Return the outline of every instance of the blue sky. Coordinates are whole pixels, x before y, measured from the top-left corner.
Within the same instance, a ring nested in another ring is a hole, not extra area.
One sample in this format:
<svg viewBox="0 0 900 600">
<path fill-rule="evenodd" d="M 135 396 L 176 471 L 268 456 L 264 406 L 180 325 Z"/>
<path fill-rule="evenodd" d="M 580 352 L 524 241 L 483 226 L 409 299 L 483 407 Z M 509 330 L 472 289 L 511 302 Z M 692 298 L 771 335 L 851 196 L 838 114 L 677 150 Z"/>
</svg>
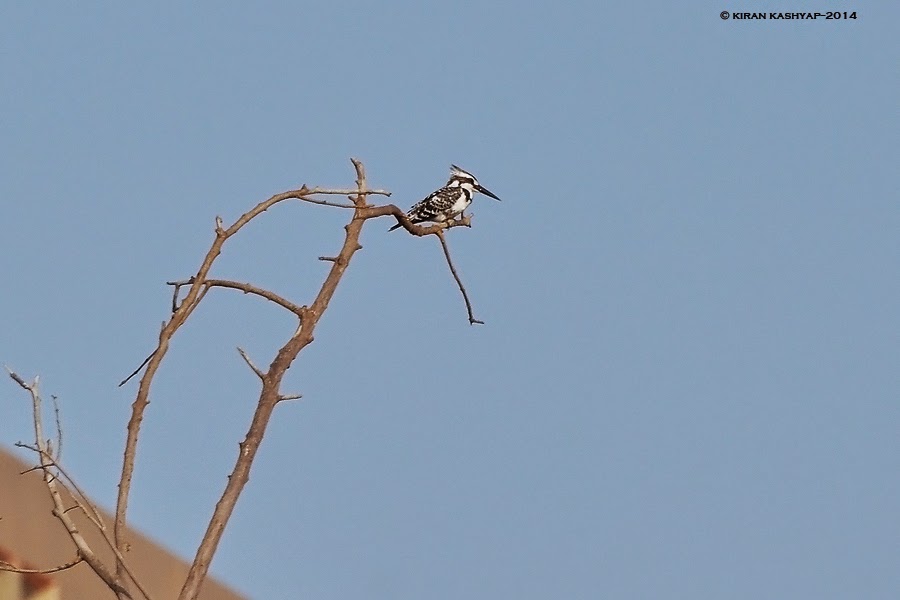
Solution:
<svg viewBox="0 0 900 600">
<path fill-rule="evenodd" d="M 435 240 L 387 232 L 389 219 L 367 224 L 358 253 L 311 345 L 290 370 L 285 388 L 305 399 L 280 406 L 213 566 L 213 574 L 252 598 L 897 598 L 900 545 L 899 279 L 897 5 L 803 1 L 750 6 L 725 2 L 549 3 L 269 3 L 262 6 L 86 6 L 9 3 L 0 10 L 0 253 L 4 275 L 0 360 L 27 376 L 42 375 L 45 393 L 59 395 L 65 426 L 64 461 L 92 495 L 109 508 L 114 503 L 125 425 L 136 386 L 115 387 L 150 351 L 171 299 L 164 281 L 189 276 L 209 246 L 216 214 L 229 221 L 271 194 L 301 185 L 352 185 L 351 155 L 365 161 L 371 184 L 390 189 L 404 209 L 444 182 L 451 161 L 473 171 L 503 202 L 476 198 L 474 228 L 453 230 L 447 238 L 483 326 L 471 327 Z M 262 365 L 294 330 L 291 318 L 252 298 L 222 291 L 209 298 L 178 336 L 156 382 L 145 423 L 130 514 L 132 523 L 184 557 L 193 555 L 253 410 L 258 383 L 233 349 L 240 344 Z M 310 301 L 329 266 L 315 259 L 339 248 L 345 211 L 289 203 L 268 212 L 228 245 L 213 274 L 260 284 L 302 304 Z M 819 10 L 858 10 L 854 21 L 722 21 L 720 10 Z M 27 401 L 12 382 L 0 388 L 0 442 L 29 439 Z"/>
</svg>

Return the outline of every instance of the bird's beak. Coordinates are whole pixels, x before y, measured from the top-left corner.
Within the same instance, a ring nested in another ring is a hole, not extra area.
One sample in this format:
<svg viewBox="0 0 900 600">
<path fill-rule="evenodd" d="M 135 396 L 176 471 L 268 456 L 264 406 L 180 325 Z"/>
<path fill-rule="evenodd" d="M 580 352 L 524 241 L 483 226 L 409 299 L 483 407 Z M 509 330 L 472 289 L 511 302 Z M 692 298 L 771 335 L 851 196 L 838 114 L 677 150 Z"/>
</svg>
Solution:
<svg viewBox="0 0 900 600">
<path fill-rule="evenodd" d="M 475 189 L 479 192 L 500 202 L 500 198 L 498 197 L 490 191 L 482 186 L 478 185 Z"/>
</svg>

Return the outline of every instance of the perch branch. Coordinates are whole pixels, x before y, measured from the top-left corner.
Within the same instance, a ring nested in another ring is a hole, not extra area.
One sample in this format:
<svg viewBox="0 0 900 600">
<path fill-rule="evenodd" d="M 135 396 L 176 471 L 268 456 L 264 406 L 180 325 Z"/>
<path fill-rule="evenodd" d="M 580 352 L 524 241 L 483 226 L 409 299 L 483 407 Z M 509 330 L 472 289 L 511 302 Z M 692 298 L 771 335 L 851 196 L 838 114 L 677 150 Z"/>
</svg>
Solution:
<svg viewBox="0 0 900 600">
<path fill-rule="evenodd" d="M 427 226 L 421 226 L 411 223 L 403 211 L 394 205 L 383 205 L 385 206 L 370 207 L 362 211 L 362 218 L 366 219 L 389 215 L 395 217 L 398 224 L 411 234 L 420 237 L 435 235 L 439 238 L 447 263 L 456 282 L 462 294 L 466 305 L 469 324 L 485 324 L 481 320 L 475 319 L 471 303 L 466 290 L 453 263 L 443 234 L 445 230 L 455 227 L 471 227 L 471 214 L 449 222 Z"/>
</svg>

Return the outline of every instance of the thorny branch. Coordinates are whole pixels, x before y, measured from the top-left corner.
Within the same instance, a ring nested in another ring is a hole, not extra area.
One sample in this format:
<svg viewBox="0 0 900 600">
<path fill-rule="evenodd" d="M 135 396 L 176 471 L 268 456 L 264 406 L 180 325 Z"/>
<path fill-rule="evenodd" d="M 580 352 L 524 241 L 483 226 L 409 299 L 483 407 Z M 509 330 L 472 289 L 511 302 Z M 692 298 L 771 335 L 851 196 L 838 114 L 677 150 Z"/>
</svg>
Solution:
<svg viewBox="0 0 900 600">
<path fill-rule="evenodd" d="M 325 190 L 317 188 L 311 189 L 304 185 L 299 189 L 275 195 L 257 205 L 237 219 L 232 225 L 225 229 L 221 218 L 216 218 L 214 240 L 195 275 L 190 278 L 190 283 L 181 284 L 188 287 L 187 295 L 179 304 L 177 299 L 181 286 L 177 285 L 173 295 L 172 315 L 163 325 L 158 338 L 157 346 L 140 367 L 124 380 L 121 385 L 143 370 L 128 426 L 114 522 L 114 536 L 117 548 L 123 552 L 127 544 L 124 535 L 129 497 L 135 462 L 137 444 L 144 413 L 149 402 L 149 394 L 153 379 L 168 350 L 172 338 L 203 299 L 210 288 L 208 284 L 208 274 L 226 241 L 250 221 L 276 204 L 287 200 L 294 199 L 320 204 L 324 202 L 310 197 L 315 194 L 341 193 L 346 190 Z M 390 195 L 387 191 L 359 188 L 366 194 Z M 121 568 L 117 570 L 117 581 L 124 581 L 124 572 Z"/>
<path fill-rule="evenodd" d="M 351 198 L 355 207 L 354 216 L 346 228 L 344 244 L 333 262 L 320 290 L 312 304 L 302 311 L 301 326 L 279 351 L 266 372 L 261 374 L 262 386 L 257 406 L 248 431 L 244 439 L 239 445 L 240 451 L 223 493 L 215 508 L 181 592 L 179 600 L 195 599 L 215 551 L 241 492 L 249 479 L 250 468 L 263 438 L 269 421 L 276 405 L 287 397 L 279 392 L 283 376 L 301 350 L 314 341 L 314 332 L 355 252 L 361 248 L 358 241 L 365 218 L 360 214 L 367 208 L 364 166 L 359 160 L 352 160 L 357 172 L 357 194 Z"/>
<path fill-rule="evenodd" d="M 40 454 L 45 454 L 51 467 L 55 471 L 52 475 L 73 500 L 75 505 L 65 509 L 64 513 L 68 513 L 74 510 L 80 511 L 95 527 L 101 535 L 104 541 L 115 556 L 117 560 L 121 562 L 125 571 L 145 597 L 149 597 L 126 562 L 124 557 L 116 546 L 100 512 L 87 496 L 77 483 L 51 454 L 49 449 L 45 451 L 38 447 L 19 442 L 14 445 Z M 24 474 L 36 470 L 44 471 L 47 467 L 42 464 L 20 473 Z"/>
<path fill-rule="evenodd" d="M 52 457 L 48 458 L 49 463 L 62 478 L 61 482 L 76 502 L 76 508 L 82 511 L 89 520 L 102 532 L 106 531 L 105 524 L 99 511 L 87 497 L 81 488 L 61 465 L 58 460 Z M 42 450 L 38 447 L 19 442 L 14 445 L 40 454 Z M 42 464 L 20 473 L 23 474 L 33 471 L 42 470 L 45 468 Z M 68 512 L 73 509 L 70 508 L 65 511 Z M 85 507 L 90 508 L 89 512 Z"/>
<path fill-rule="evenodd" d="M 78 557 L 84 560 L 109 588 L 121 598 L 134 598 L 126 587 L 120 583 L 116 576 L 96 555 L 74 522 L 69 516 L 63 502 L 56 473 L 60 470 L 54 460 L 44 436 L 41 403 L 38 377 L 29 383 L 7 367 L 7 371 L 12 379 L 30 394 L 32 401 L 32 408 L 35 433 L 35 445 L 32 449 L 37 452 L 45 484 L 50 494 L 54 507 L 53 514 L 64 526 L 77 551 Z M 152 600 L 128 568 L 121 554 L 117 554 L 117 567 L 121 567 L 123 572 L 129 575 L 144 597 Z M 77 504 L 81 504 L 80 500 L 73 494 Z M 82 506 L 82 510 L 87 514 L 86 510 Z"/>
<path fill-rule="evenodd" d="M 357 176 L 355 189 L 302 188 L 275 195 L 251 208 L 228 227 L 216 216 L 213 241 L 195 274 L 186 279 L 167 282 L 173 289 L 171 316 L 162 323 L 156 347 L 136 370 L 121 382 L 120 387 L 143 370 L 129 419 L 112 536 L 107 531 L 97 511 L 82 492 L 54 460 L 47 443 L 43 443 L 39 417 L 35 420 L 38 453 L 47 486 L 54 498 L 54 513 L 65 525 L 78 551 L 78 561 L 85 561 L 121 599 L 133 599 L 127 586 L 132 582 L 145 597 L 150 598 L 129 569 L 123 555 L 129 546 L 125 537 L 126 517 L 140 431 L 153 380 L 169 348 L 171 340 L 213 287 L 232 289 L 263 298 L 294 314 L 300 322 L 297 330 L 277 353 L 267 370 L 257 367 L 242 348 L 237 348 L 240 355 L 262 383 L 256 408 L 234 465 L 199 546 L 179 596 L 179 600 L 194 600 L 198 594 L 226 525 L 249 478 L 249 472 L 276 405 L 282 401 L 300 398 L 300 394 L 284 394 L 279 390 L 286 372 L 301 351 L 314 341 L 314 333 L 355 253 L 362 248 L 358 241 L 366 220 L 392 215 L 407 232 L 418 237 L 436 235 L 440 241 L 447 263 L 464 299 L 470 324 L 483 323 L 474 317 L 468 295 L 452 261 L 444 235 L 446 229 L 471 225 L 470 215 L 447 223 L 422 226 L 410 222 L 403 211 L 393 204 L 374 206 L 367 202 L 369 195 L 389 196 L 390 192 L 367 188 L 364 165 L 359 161 L 351 158 Z M 288 200 L 297 200 L 314 204 L 353 210 L 353 216 L 345 228 L 344 242 L 336 255 L 318 257 L 332 264 L 313 302 L 307 306 L 296 304 L 270 291 L 245 282 L 210 278 L 209 274 L 225 243 L 251 221 L 275 205 Z M 88 547 L 62 505 L 54 469 L 74 487 L 76 505 L 98 528 L 116 556 L 115 574 L 105 567 Z M 35 402 L 35 415 L 40 414 L 36 380 L 32 385 L 10 371 L 10 376 L 22 387 L 30 391 Z M 333 202 L 313 197 L 317 195 L 348 195 L 352 204 Z"/>
</svg>

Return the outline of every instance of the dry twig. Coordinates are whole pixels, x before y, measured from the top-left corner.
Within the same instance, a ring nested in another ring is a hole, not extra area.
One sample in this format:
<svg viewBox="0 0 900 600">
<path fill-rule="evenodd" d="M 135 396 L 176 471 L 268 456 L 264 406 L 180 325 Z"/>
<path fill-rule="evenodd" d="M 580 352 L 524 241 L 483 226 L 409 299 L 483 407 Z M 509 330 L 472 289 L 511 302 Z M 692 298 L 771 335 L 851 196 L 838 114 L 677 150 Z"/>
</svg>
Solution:
<svg viewBox="0 0 900 600">
<path fill-rule="evenodd" d="M 58 566 L 42 569 L 21 568 L 7 562 L 0 560 L 0 570 L 25 574 L 52 574 L 69 569 L 85 561 L 81 556 L 77 556 L 73 560 Z"/>
<path fill-rule="evenodd" d="M 54 507 L 53 514 L 64 526 L 70 538 L 76 547 L 78 554 L 104 582 L 113 591 L 121 598 L 134 598 L 112 571 L 99 559 L 69 515 L 63 503 L 54 469 L 58 469 L 44 437 L 40 394 L 38 389 L 39 381 L 37 377 L 30 384 L 7 367 L 10 377 L 31 395 L 35 435 L 35 449 L 38 455 L 45 484 L 50 494 Z M 128 568 L 122 557 L 118 555 L 117 568 L 121 567 L 123 573 L 127 573 L 144 596 L 149 600 L 150 597 Z"/>
<path fill-rule="evenodd" d="M 261 379 L 264 379 L 265 375 L 259 368 L 255 366 L 247 354 L 242 348 L 238 347 L 237 349 L 240 355 L 253 372 Z"/>
<path fill-rule="evenodd" d="M 454 266 L 443 232 L 439 230 L 436 234 L 441 244 L 446 261 L 462 295 L 467 309 L 469 324 L 484 324 L 484 322 L 474 318 L 472 306 L 465 288 Z"/>
</svg>

